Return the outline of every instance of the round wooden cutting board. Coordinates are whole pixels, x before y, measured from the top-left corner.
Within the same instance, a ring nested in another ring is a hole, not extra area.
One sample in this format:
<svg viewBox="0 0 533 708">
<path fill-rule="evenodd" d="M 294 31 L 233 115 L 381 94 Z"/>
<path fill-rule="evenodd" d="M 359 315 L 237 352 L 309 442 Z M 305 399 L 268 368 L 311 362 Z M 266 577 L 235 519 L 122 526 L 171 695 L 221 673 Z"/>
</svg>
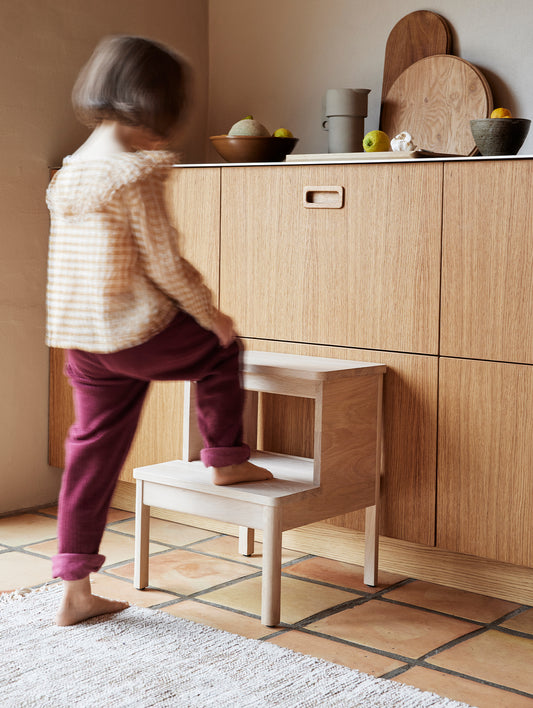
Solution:
<svg viewBox="0 0 533 708">
<path fill-rule="evenodd" d="M 421 59 L 405 69 L 392 85 L 383 102 L 381 121 L 382 128 L 391 138 L 403 131 L 409 132 L 415 144 L 421 149 L 444 154 L 471 155 L 477 151 L 470 127 L 470 119 L 489 117 L 493 106 L 491 90 L 483 74 L 474 66 L 461 58 L 450 55 L 435 55 Z"/>
</svg>

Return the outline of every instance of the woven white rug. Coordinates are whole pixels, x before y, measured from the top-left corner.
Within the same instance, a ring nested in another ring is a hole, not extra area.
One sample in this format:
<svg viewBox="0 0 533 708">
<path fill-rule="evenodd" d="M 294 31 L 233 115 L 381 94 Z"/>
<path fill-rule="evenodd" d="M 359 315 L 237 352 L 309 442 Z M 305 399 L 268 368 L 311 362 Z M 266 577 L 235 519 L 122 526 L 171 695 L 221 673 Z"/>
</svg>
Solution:
<svg viewBox="0 0 533 708">
<path fill-rule="evenodd" d="M 289 708 L 423 708 L 428 707 L 463 708 L 467 705 L 391 681 L 380 679 L 264 642 L 245 638 L 175 617 L 160 611 L 133 607 L 111 617 L 93 619 L 74 627 L 59 628 L 52 623 L 59 600 L 59 585 L 45 590 L 0 596 L 0 705 L 4 708 L 46 707 L 63 708 L 145 708 L 152 706 L 195 708 L 267 708 L 278 706 Z"/>
</svg>

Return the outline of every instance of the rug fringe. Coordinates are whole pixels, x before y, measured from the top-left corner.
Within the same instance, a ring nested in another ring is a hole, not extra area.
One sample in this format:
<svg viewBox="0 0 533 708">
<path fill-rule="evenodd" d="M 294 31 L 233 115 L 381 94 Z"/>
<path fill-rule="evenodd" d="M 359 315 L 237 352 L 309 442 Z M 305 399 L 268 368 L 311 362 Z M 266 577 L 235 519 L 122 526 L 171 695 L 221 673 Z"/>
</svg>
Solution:
<svg viewBox="0 0 533 708">
<path fill-rule="evenodd" d="M 6 592 L 0 593 L 0 603 L 5 603 L 13 601 L 19 601 L 28 597 L 29 596 L 33 596 L 39 593 L 50 591 L 59 587 L 60 585 L 60 581 L 52 580 L 54 581 L 49 581 L 43 585 L 35 587 L 24 587 L 16 589 L 10 592 Z"/>
</svg>

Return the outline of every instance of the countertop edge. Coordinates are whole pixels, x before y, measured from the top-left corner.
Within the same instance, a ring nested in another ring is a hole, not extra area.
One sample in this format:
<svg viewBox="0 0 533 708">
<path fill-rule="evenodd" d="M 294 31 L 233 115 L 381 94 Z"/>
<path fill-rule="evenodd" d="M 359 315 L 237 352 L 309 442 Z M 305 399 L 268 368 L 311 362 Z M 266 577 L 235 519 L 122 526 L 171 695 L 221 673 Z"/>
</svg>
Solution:
<svg viewBox="0 0 533 708">
<path fill-rule="evenodd" d="M 302 166 L 343 165 L 356 164 L 360 165 L 385 164 L 422 164 L 430 162 L 477 162 L 511 160 L 529 160 L 533 159 L 533 155 L 505 155 L 503 156 L 471 156 L 449 157 L 436 157 L 434 158 L 426 157 L 414 159 L 410 158 L 402 159 L 381 159 L 371 160 L 367 159 L 353 160 L 325 160 L 321 159 L 316 161 L 308 160 L 297 161 L 296 159 L 289 161 L 265 162 L 245 162 L 183 163 L 177 163 L 172 166 L 177 167 L 201 167 L 205 168 L 210 167 L 253 167 L 276 166 Z"/>
</svg>

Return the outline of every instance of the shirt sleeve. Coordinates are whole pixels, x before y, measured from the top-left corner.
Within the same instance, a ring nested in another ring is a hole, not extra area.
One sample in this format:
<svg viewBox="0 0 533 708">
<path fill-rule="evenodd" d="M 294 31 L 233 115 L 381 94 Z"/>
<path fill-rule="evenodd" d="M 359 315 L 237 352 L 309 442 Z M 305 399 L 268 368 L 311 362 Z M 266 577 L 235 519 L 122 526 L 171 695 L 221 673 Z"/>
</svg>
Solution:
<svg viewBox="0 0 533 708">
<path fill-rule="evenodd" d="M 195 318 L 200 325 L 211 330 L 216 313 L 211 290 L 207 287 L 200 272 L 179 253 L 179 235 L 170 223 L 164 197 L 164 175 L 153 173 L 131 185 L 126 199 L 133 236 L 139 251 L 145 273 L 160 290 L 177 303 L 179 307 Z"/>
</svg>

